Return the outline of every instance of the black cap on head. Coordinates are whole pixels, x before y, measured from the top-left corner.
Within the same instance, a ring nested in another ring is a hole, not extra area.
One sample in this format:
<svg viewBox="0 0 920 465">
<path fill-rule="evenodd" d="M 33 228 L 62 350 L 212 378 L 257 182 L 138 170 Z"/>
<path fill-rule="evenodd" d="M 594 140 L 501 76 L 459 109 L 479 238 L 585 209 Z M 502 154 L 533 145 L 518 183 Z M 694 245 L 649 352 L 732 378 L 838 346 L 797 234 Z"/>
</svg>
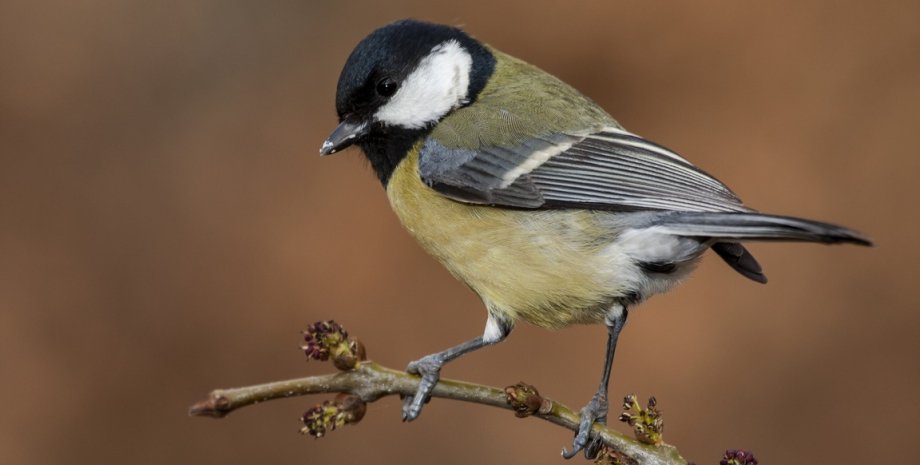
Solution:
<svg viewBox="0 0 920 465">
<path fill-rule="evenodd" d="M 468 98 L 472 102 L 485 85 L 494 68 L 495 60 L 493 55 L 480 43 L 458 28 L 408 19 L 404 19 L 384 26 L 372 32 L 358 44 L 346 61 L 338 82 L 336 101 L 336 109 L 340 120 L 349 115 L 370 116 L 374 110 L 386 102 L 387 97 L 378 93 L 378 87 L 384 79 L 398 84 L 403 81 L 430 52 L 438 45 L 451 40 L 458 42 L 473 58 Z"/>
<path fill-rule="evenodd" d="M 384 186 L 396 167 L 416 142 L 427 135 L 435 123 L 453 110 L 474 102 L 494 71 L 496 59 L 489 49 L 459 29 L 454 27 L 406 19 L 389 24 L 374 31 L 359 43 L 348 58 L 339 79 L 336 97 L 336 109 L 341 122 L 320 149 L 321 155 L 329 155 L 355 144 L 361 147 Z M 417 79 L 409 79 L 417 69 L 421 73 Z M 409 94 L 400 94 L 401 88 Z"/>
</svg>

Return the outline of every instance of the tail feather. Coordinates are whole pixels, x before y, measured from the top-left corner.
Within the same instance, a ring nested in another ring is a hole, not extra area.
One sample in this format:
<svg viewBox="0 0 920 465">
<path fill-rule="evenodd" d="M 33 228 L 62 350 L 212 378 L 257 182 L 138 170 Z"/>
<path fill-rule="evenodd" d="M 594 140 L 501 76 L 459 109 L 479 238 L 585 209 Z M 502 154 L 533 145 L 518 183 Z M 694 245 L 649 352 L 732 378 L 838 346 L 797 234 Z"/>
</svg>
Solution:
<svg viewBox="0 0 920 465">
<path fill-rule="evenodd" d="M 832 224 L 790 217 L 747 212 L 739 213 L 668 212 L 657 219 L 656 225 L 675 235 L 700 238 L 713 241 L 712 250 L 737 272 L 756 282 L 766 283 L 767 279 L 756 259 L 739 242 L 751 240 L 770 241 L 794 241 L 817 242 L 829 244 L 848 243 L 866 246 L 873 245 L 870 240 L 856 231 Z"/>
<path fill-rule="evenodd" d="M 737 243 L 722 242 L 714 244 L 711 248 L 715 252 L 730 266 L 736 271 L 746 277 L 754 281 L 764 284 L 768 281 L 759 264 L 750 252 L 743 246 Z"/>
<path fill-rule="evenodd" d="M 872 246 L 871 241 L 863 235 L 853 230 L 832 224 L 809 220 L 783 216 L 753 213 L 670 212 L 659 219 L 659 225 L 672 234 L 689 237 L 704 237 L 714 239 L 718 242 L 738 242 L 751 240 L 768 241 L 794 241 L 817 242 L 829 244 L 846 243 L 867 246 Z"/>
</svg>

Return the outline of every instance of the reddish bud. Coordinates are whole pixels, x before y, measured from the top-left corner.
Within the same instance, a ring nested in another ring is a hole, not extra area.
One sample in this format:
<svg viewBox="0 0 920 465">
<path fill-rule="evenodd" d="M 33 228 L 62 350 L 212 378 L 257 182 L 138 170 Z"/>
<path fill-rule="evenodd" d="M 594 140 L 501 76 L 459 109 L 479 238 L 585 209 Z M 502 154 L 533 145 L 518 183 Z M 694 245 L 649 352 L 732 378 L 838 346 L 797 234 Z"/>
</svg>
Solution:
<svg viewBox="0 0 920 465">
<path fill-rule="evenodd" d="M 623 407 L 624 412 L 619 416 L 619 420 L 632 426 L 636 437 L 639 441 L 647 444 L 658 445 L 663 442 L 662 434 L 663 430 L 663 419 L 660 411 L 657 407 L 657 401 L 654 397 L 650 397 L 646 408 L 642 409 L 635 395 L 632 394 L 625 397 Z"/>
<path fill-rule="evenodd" d="M 517 417 L 522 418 L 539 412 L 544 413 L 548 413 L 549 407 L 549 401 L 545 400 L 539 393 L 536 388 L 520 381 L 518 384 L 506 387 L 504 390 L 506 397 L 506 402 L 512 407 Z M 546 412 L 541 411 L 546 409 Z"/>
<path fill-rule="evenodd" d="M 327 400 L 305 412 L 301 420 L 305 426 L 300 430 L 302 434 L 308 434 L 316 438 L 320 438 L 326 435 L 328 431 L 332 431 L 342 426 L 359 422 L 366 412 L 366 403 L 357 396 L 346 394 L 340 394 L 332 401 Z"/>
<path fill-rule="evenodd" d="M 309 359 L 326 361 L 332 358 L 333 364 L 339 369 L 344 371 L 356 368 L 360 361 L 365 359 L 365 350 L 362 344 L 356 340 L 348 340 L 348 334 L 344 328 L 333 320 L 316 322 L 310 325 L 304 333 L 305 344 L 302 348 Z"/>
<path fill-rule="evenodd" d="M 722 465 L 758 465 L 758 460 L 754 457 L 752 453 L 742 450 L 727 450 L 719 464 Z"/>
</svg>

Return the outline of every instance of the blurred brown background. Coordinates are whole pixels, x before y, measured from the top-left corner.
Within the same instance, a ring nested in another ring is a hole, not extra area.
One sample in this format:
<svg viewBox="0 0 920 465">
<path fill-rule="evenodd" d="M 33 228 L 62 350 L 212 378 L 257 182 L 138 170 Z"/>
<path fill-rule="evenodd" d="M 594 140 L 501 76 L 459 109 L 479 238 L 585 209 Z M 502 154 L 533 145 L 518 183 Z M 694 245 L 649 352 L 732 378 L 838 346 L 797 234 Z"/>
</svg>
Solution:
<svg viewBox="0 0 920 465">
<path fill-rule="evenodd" d="M 0 369 L 0 462 L 5 464 L 330 463 L 556 463 L 571 434 L 543 422 L 518 420 L 505 411 L 434 400 L 415 424 L 401 424 L 395 397 L 373 403 L 363 423 L 317 441 L 297 435 L 299 414 L 322 398 L 299 398 L 247 408 L 221 421 L 186 417 L 186 407 L 212 389 L 330 371 L 330 366 L 303 362 L 298 331 L 317 319 L 335 318 L 365 342 L 373 359 L 393 367 L 480 333 L 485 316 L 478 299 L 420 250 L 391 214 L 380 186 L 357 151 L 322 160 L 316 154 L 335 122 L 333 99 L 337 76 L 351 48 L 374 27 L 405 16 L 463 25 L 476 36 L 558 75 L 601 103 L 629 129 L 672 147 L 731 185 L 749 204 L 763 210 L 837 222 L 865 231 L 878 242 L 875 249 L 778 244 L 752 246 L 772 280 L 766 287 L 750 283 L 711 256 L 683 288 L 643 305 L 629 322 L 617 359 L 611 396 L 656 394 L 666 415 L 666 439 L 698 464 L 715 464 L 726 447 L 752 449 L 763 464 L 904 462 L 917 432 L 920 335 L 917 292 L 920 71 L 920 2 L 632 2 L 433 2 L 55 1 L 5 0 L 0 5 Z M 553 333 L 521 324 L 509 341 L 449 365 L 444 376 L 498 385 L 525 380 L 576 408 L 589 399 L 599 375 L 605 335 L 602 327 L 577 327 Z"/>
</svg>

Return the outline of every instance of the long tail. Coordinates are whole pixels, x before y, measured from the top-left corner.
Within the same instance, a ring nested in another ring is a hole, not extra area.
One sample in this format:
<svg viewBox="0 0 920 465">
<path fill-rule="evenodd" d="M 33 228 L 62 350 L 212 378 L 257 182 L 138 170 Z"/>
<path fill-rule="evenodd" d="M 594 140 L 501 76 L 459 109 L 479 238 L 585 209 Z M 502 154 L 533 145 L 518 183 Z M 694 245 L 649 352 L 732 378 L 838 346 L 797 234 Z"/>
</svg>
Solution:
<svg viewBox="0 0 920 465">
<path fill-rule="evenodd" d="M 790 217 L 755 213 L 670 212 L 661 216 L 659 224 L 669 232 L 680 236 L 722 239 L 716 242 L 738 242 L 751 240 L 770 241 L 794 241 L 819 242 L 828 244 L 849 243 L 866 246 L 873 245 L 870 240 L 856 231 L 832 224 Z"/>
<path fill-rule="evenodd" d="M 693 212 L 668 212 L 658 219 L 658 224 L 672 234 L 689 237 L 709 238 L 717 240 L 712 248 L 728 265 L 744 276 L 757 282 L 766 283 L 767 279 L 755 258 L 739 242 L 752 240 L 769 241 L 794 241 L 817 242 L 828 244 L 849 243 L 865 246 L 871 246 L 872 242 L 860 233 L 837 225 L 797 218 L 756 213 L 715 213 Z"/>
</svg>

